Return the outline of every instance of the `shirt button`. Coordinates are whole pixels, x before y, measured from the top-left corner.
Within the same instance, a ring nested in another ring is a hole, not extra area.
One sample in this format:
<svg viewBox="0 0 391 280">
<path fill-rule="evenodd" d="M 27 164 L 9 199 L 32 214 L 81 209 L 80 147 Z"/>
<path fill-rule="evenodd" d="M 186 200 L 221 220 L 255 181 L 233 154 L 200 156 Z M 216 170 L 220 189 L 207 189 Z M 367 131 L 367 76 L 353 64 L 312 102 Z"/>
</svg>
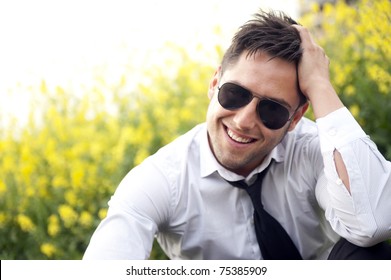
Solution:
<svg viewBox="0 0 391 280">
<path fill-rule="evenodd" d="M 343 183 L 343 182 L 339 177 L 336 181 L 337 186 L 338 185 L 342 185 Z"/>
</svg>

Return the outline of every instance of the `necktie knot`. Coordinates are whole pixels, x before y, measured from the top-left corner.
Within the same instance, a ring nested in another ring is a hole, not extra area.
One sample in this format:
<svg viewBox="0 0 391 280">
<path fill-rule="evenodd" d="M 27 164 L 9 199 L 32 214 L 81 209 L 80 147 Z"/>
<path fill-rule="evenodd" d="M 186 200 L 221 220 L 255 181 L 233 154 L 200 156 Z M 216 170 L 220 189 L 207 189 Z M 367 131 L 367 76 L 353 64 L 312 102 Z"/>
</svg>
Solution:
<svg viewBox="0 0 391 280">
<path fill-rule="evenodd" d="M 253 205 L 255 209 L 259 207 L 263 208 L 263 206 L 261 198 L 261 194 L 262 182 L 265 175 L 269 168 L 268 166 L 265 170 L 255 176 L 257 176 L 256 180 L 251 184 L 249 185 L 244 181 L 246 180 L 234 181 L 235 182 L 228 181 L 229 183 L 235 187 L 245 190 L 251 198 Z"/>
</svg>

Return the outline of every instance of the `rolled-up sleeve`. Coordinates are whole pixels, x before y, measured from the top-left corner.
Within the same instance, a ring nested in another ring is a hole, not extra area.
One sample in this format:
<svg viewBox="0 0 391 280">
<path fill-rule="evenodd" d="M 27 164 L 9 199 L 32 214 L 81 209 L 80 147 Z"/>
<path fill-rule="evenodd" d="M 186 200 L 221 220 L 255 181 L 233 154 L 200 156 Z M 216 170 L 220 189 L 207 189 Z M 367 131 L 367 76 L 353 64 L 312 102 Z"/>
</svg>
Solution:
<svg viewBox="0 0 391 280">
<path fill-rule="evenodd" d="M 382 156 L 375 145 L 365 133 L 347 109 L 342 108 L 326 116 L 317 120 L 322 154 L 324 163 L 324 179 L 322 184 L 317 186 L 317 192 L 318 200 L 326 213 L 326 217 L 335 231 L 342 237 L 359 246 L 371 246 L 386 239 L 391 238 L 391 163 Z M 350 194 L 338 175 L 334 160 L 334 153 L 336 149 L 341 155 L 349 175 Z"/>
</svg>

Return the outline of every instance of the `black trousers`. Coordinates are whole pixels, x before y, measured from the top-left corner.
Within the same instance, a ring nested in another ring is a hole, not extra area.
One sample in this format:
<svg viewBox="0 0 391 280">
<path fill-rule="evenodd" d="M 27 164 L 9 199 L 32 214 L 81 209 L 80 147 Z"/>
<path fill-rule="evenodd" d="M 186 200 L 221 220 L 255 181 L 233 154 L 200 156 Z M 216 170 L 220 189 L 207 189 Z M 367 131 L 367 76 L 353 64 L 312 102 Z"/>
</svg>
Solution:
<svg viewBox="0 0 391 280">
<path fill-rule="evenodd" d="M 335 245 L 330 253 L 328 259 L 331 260 L 391 260 L 391 245 L 387 242 L 383 242 L 371 247 L 360 247 L 353 244 L 349 242 L 345 239 L 341 238 Z"/>
</svg>

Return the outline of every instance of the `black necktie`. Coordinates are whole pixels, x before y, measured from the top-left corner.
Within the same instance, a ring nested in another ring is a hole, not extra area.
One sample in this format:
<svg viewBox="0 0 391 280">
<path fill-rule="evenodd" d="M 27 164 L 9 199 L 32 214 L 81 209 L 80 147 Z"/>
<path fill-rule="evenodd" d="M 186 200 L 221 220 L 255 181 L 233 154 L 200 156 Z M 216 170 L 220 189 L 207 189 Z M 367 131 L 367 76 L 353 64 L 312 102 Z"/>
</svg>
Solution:
<svg viewBox="0 0 391 280">
<path fill-rule="evenodd" d="M 249 186 L 243 180 L 234 182 L 229 182 L 234 186 L 246 190 L 252 201 L 254 208 L 254 224 L 258 242 L 262 255 L 265 260 L 299 260 L 303 259 L 289 236 L 285 230 L 264 208 L 261 199 L 261 195 L 262 181 L 268 169 L 267 167 L 263 172 L 259 173 L 255 182 Z"/>
</svg>

